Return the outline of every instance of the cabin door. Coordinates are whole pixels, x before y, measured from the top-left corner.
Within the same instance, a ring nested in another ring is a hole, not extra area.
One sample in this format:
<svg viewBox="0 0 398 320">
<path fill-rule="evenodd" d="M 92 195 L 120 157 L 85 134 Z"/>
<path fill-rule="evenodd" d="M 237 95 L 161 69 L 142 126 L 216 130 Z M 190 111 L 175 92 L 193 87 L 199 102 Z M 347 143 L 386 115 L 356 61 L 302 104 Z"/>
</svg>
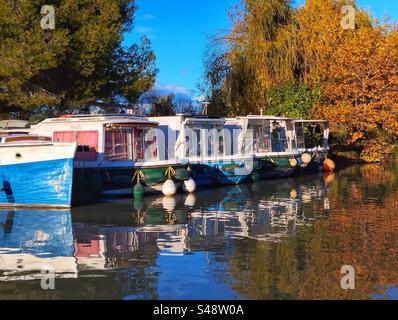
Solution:
<svg viewBox="0 0 398 320">
<path fill-rule="evenodd" d="M 133 144 L 132 142 L 133 148 L 133 157 L 135 161 L 140 161 L 144 160 L 144 134 L 143 130 L 138 128 L 134 128 L 133 131 Z"/>
</svg>

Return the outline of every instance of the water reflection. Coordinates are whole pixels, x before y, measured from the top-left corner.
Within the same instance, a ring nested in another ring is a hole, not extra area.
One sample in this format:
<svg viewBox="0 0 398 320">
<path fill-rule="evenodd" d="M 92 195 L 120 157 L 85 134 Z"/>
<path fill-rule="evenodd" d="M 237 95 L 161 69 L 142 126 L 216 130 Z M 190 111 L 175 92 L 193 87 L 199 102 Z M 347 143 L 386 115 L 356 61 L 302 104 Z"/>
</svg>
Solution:
<svg viewBox="0 0 398 320">
<path fill-rule="evenodd" d="M 92 206 L 78 208 L 68 211 L 0 211 L 0 282 L 0 298 L 36 298 L 179 299 L 234 299 L 238 298 L 251 299 L 315 299 L 320 298 L 341 299 L 392 298 L 398 284 L 398 274 L 396 267 L 398 260 L 397 167 L 362 166 L 349 168 L 335 174 L 301 176 L 293 179 L 273 180 L 226 188 L 217 188 L 190 195 L 178 195 L 174 198 L 150 197 L 135 200 L 123 199 Z M 357 271 L 357 289 L 350 292 L 340 290 L 340 268 L 347 264 L 353 265 Z M 57 290 L 44 292 L 39 286 L 40 272 L 43 265 L 50 265 L 56 270 Z"/>
<path fill-rule="evenodd" d="M 56 271 L 56 277 L 76 277 L 77 273 L 75 261 L 73 257 L 73 247 L 72 226 L 70 212 L 66 211 L 23 211 L 0 211 L 0 281 L 25 280 L 40 278 L 42 269 L 45 268 L 49 269 L 52 268 Z"/>
</svg>

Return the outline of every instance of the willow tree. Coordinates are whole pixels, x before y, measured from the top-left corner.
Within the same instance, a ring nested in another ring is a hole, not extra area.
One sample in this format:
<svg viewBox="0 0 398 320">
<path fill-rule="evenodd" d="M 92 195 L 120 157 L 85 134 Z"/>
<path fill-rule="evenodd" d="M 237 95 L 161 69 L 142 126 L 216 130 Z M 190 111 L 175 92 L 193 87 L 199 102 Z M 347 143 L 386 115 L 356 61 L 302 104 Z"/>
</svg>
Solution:
<svg viewBox="0 0 398 320">
<path fill-rule="evenodd" d="M 233 113 L 247 113 L 251 111 L 259 111 L 266 103 L 266 91 L 277 84 L 295 77 L 299 64 L 296 47 L 296 25 L 293 20 L 293 9 L 289 0 L 243 0 L 243 12 L 236 12 L 232 15 L 234 27 L 227 40 L 231 48 L 227 56 L 231 71 L 226 80 L 226 87 L 230 95 L 230 100 L 232 101 Z"/>
<path fill-rule="evenodd" d="M 41 9 L 49 1 L 35 0 L 0 0 L 0 113 L 15 111 L 22 113 L 44 106 L 56 108 L 81 108 L 99 99 L 107 101 L 123 96 L 127 101 L 133 102 L 143 91 L 152 86 L 156 73 L 154 62 L 155 57 L 146 38 L 140 42 L 127 48 L 122 45 L 123 33 L 132 29 L 135 7 L 134 1 L 126 0 L 58 0 L 51 1 L 55 11 L 55 29 L 43 29 Z"/>
<path fill-rule="evenodd" d="M 232 15 L 232 21 L 233 27 L 231 33 L 225 37 L 227 50 L 223 54 L 229 66 L 228 73 L 222 80 L 224 99 L 217 99 L 227 102 L 226 106 L 231 114 L 246 114 L 254 112 L 258 113 L 262 109 L 270 113 L 306 116 L 317 101 L 320 83 L 327 78 L 329 68 L 333 62 L 332 55 L 336 47 L 345 42 L 347 38 L 359 28 L 371 25 L 371 21 L 367 14 L 357 8 L 354 1 L 348 0 L 307 0 L 300 8 L 293 8 L 288 0 L 242 0 L 242 6 L 237 8 Z M 341 9 L 350 4 L 356 12 L 355 21 L 355 30 L 348 30 L 340 25 L 344 17 Z M 299 98 L 303 95 L 309 98 L 304 99 L 304 103 L 309 103 L 307 108 L 300 107 L 298 111 L 291 108 L 296 104 L 303 105 L 303 100 Z M 283 105 L 282 99 L 286 99 L 287 103 Z"/>
</svg>

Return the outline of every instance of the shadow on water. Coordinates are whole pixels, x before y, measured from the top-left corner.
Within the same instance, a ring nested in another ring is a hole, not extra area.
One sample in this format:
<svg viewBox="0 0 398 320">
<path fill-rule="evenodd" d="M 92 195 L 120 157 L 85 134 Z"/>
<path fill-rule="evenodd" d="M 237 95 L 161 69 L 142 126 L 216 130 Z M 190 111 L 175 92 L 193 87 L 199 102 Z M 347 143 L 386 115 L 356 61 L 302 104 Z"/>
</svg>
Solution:
<svg viewBox="0 0 398 320">
<path fill-rule="evenodd" d="M 148 197 L 141 199 L 116 199 L 100 204 L 76 208 L 71 211 L 14 211 L 0 210 L 0 299 L 19 298 L 50 299 L 251 299 L 346 299 L 397 298 L 398 276 L 397 264 L 398 260 L 398 167 L 353 166 L 334 174 L 305 175 L 289 179 L 270 180 L 237 186 L 204 190 L 192 195 L 181 194 L 172 198 Z M 352 265 L 356 272 L 356 290 L 341 290 L 341 269 L 345 265 Z M 55 290 L 44 290 L 40 287 L 43 266 L 54 268 L 56 277 Z"/>
</svg>

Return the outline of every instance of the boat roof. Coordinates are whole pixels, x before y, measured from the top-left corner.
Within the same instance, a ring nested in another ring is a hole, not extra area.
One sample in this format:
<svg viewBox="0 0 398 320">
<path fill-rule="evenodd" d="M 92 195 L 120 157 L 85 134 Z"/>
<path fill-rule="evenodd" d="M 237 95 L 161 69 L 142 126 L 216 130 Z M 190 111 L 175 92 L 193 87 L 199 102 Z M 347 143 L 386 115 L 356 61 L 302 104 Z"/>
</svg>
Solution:
<svg viewBox="0 0 398 320">
<path fill-rule="evenodd" d="M 328 120 L 315 120 L 307 119 L 309 120 L 303 119 L 295 119 L 294 122 L 297 123 L 328 123 Z"/>
<path fill-rule="evenodd" d="M 97 122 L 105 124 L 125 124 L 129 123 L 146 124 L 153 126 L 158 124 L 157 122 L 148 120 L 149 119 L 143 116 L 124 114 L 100 114 L 98 115 L 65 115 L 58 118 L 50 118 L 43 121 L 36 126 L 43 124 L 54 123 L 74 123 L 78 122 L 80 123 L 84 122 L 89 123 Z"/>
<path fill-rule="evenodd" d="M 20 134 L 14 134 L 16 135 L 1 136 L 0 134 L 0 141 L 3 143 L 12 143 L 31 142 L 31 143 L 38 142 L 47 142 L 52 141 L 52 139 L 48 137 L 40 136 L 36 135 Z"/>
<path fill-rule="evenodd" d="M 226 120 L 225 118 L 216 116 L 193 115 L 189 114 L 176 114 L 178 115 L 170 116 L 153 116 L 149 117 L 149 119 L 153 119 L 153 121 L 158 121 L 163 124 L 166 121 L 171 122 L 167 120 L 175 121 L 178 121 L 178 123 L 191 124 L 200 124 L 198 123 L 205 124 L 224 124 Z"/>
<path fill-rule="evenodd" d="M 1 120 L 0 123 L 0 129 L 23 129 L 27 127 L 28 123 L 27 121 L 19 120 Z"/>
<path fill-rule="evenodd" d="M 282 117 L 278 116 L 264 115 L 249 115 L 247 116 L 239 116 L 235 119 L 241 119 L 258 120 L 270 120 L 279 121 L 283 120 L 286 121 L 290 120 L 294 120 L 294 118 Z"/>
<path fill-rule="evenodd" d="M 185 123 L 189 124 L 190 123 L 214 123 L 221 124 L 225 123 L 226 119 L 221 117 L 203 116 L 187 116 L 185 120 Z"/>
<path fill-rule="evenodd" d="M 29 129 L 21 129 L 5 130 L 1 130 L 0 128 L 0 137 L 6 137 L 18 135 L 28 135 L 29 133 Z"/>
</svg>

